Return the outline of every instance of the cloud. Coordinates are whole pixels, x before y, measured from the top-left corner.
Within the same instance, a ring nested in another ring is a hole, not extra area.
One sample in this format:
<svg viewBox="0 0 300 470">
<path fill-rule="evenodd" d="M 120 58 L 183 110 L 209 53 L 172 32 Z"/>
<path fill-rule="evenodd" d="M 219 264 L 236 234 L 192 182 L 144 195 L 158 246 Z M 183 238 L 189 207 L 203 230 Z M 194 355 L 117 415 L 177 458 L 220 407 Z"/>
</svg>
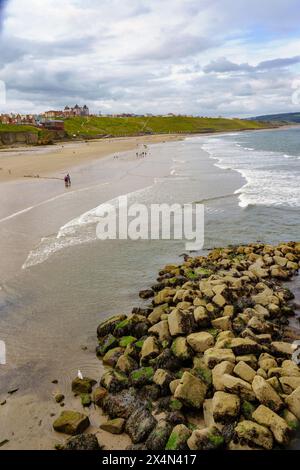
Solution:
<svg viewBox="0 0 300 470">
<path fill-rule="evenodd" d="M 2 30 L 0 34 L 0 80 L 5 80 L 7 89 L 7 106 L 0 111 L 40 112 L 47 108 L 61 108 L 66 104 L 87 103 L 93 111 L 166 113 L 171 112 L 211 115 L 235 115 L 264 114 L 270 112 L 296 110 L 291 98 L 293 81 L 298 77 L 300 41 L 298 22 L 300 7 L 298 0 L 241 0 L 141 0 L 30 0 L 8 0 L 3 14 L 4 1 L 0 0 L 0 16 L 2 20 Z"/>
<path fill-rule="evenodd" d="M 264 61 L 255 66 L 252 66 L 247 63 L 238 64 L 230 61 L 226 58 L 221 58 L 214 60 L 207 65 L 203 69 L 205 73 L 212 73 L 210 72 L 219 73 L 242 72 L 251 72 L 268 70 L 285 68 L 296 64 L 300 63 L 300 56 L 294 56 L 296 57 L 284 58 L 280 58 Z"/>
</svg>

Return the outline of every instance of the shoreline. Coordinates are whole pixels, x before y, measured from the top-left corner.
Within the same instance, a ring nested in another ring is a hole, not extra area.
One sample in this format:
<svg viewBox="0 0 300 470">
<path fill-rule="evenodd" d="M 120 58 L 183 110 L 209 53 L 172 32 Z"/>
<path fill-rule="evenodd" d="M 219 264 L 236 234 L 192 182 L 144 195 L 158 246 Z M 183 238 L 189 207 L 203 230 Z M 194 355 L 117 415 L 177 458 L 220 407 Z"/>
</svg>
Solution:
<svg viewBox="0 0 300 470">
<path fill-rule="evenodd" d="M 111 154 L 135 149 L 139 144 L 143 143 L 150 144 L 184 140 L 185 138 L 229 134 L 235 132 L 241 133 L 245 132 L 274 131 L 300 126 L 294 125 L 287 125 L 272 128 L 258 129 L 240 129 L 236 130 L 196 133 L 162 134 L 157 134 L 137 136 L 119 137 L 113 137 L 105 139 L 97 139 L 65 141 L 58 142 L 53 145 L 39 146 L 32 146 L 0 147 L 0 182 L 12 181 L 26 177 L 38 177 L 48 176 L 55 172 L 70 171 L 73 167 L 102 158 Z M 37 156 L 44 155 L 43 163 Z M 14 161 L 18 158 L 18 162 Z"/>
<path fill-rule="evenodd" d="M 136 137 L 117 138 L 76 142 L 67 142 L 53 146 L 39 147 L 22 147 L 18 149 L 4 150 L 0 150 L 0 182 L 14 181 L 32 177 L 48 177 L 58 173 L 60 177 L 62 172 L 67 173 L 77 166 L 96 161 L 113 154 L 122 153 L 131 150 L 138 149 L 139 145 L 146 144 L 151 144 L 183 140 L 185 135 L 173 134 L 171 135 L 163 135 Z"/>
</svg>

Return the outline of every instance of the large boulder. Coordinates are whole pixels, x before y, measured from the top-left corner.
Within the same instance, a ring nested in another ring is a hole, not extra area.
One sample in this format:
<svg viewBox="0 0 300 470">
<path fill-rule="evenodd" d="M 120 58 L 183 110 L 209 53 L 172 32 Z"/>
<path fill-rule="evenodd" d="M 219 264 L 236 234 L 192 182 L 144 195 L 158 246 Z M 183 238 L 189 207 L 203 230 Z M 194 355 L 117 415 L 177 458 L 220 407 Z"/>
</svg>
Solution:
<svg viewBox="0 0 300 470">
<path fill-rule="evenodd" d="M 160 351 L 160 348 L 157 340 L 153 336 L 149 336 L 143 343 L 142 349 L 141 352 L 141 362 L 142 364 L 146 364 L 152 359 L 159 355 Z"/>
<path fill-rule="evenodd" d="M 150 434 L 147 439 L 146 444 L 147 449 L 154 451 L 160 450 L 164 450 L 170 436 L 172 429 L 172 425 L 162 418 Z"/>
<path fill-rule="evenodd" d="M 224 445 L 224 439 L 221 433 L 217 428 L 213 426 L 213 427 L 202 429 L 198 429 L 194 430 L 187 442 L 190 450 L 216 450 Z"/>
<path fill-rule="evenodd" d="M 234 364 L 231 362 L 227 361 L 223 361 L 215 366 L 212 371 L 212 380 L 215 390 L 219 391 L 223 391 L 225 390 L 225 386 L 223 380 L 223 379 L 224 374 L 231 374 L 234 368 Z"/>
<path fill-rule="evenodd" d="M 286 403 L 290 411 L 300 420 L 300 387 L 298 387 L 295 391 L 290 394 L 285 400 Z"/>
<path fill-rule="evenodd" d="M 99 338 L 103 337 L 113 332 L 116 325 L 122 321 L 126 319 L 126 315 L 122 314 L 121 315 L 117 315 L 110 318 L 99 324 L 98 328 L 97 329 L 97 334 Z"/>
<path fill-rule="evenodd" d="M 242 379 L 248 382 L 252 383 L 253 380 L 256 374 L 256 371 L 243 361 L 241 361 L 235 366 L 234 370 L 234 374 L 238 376 Z"/>
<path fill-rule="evenodd" d="M 150 412 L 144 407 L 141 407 L 134 410 L 130 416 L 126 423 L 125 430 L 130 437 L 133 443 L 136 444 L 141 442 L 145 440 L 156 426 L 157 422 Z"/>
<path fill-rule="evenodd" d="M 205 328 L 203 327 L 208 327 L 210 323 L 210 319 L 207 311 L 205 307 L 203 306 L 199 306 L 197 307 L 196 307 L 193 313 L 196 324 L 200 327 Z"/>
<path fill-rule="evenodd" d="M 182 402 L 185 406 L 197 409 L 201 409 L 206 396 L 207 388 L 206 384 L 200 379 L 188 372 L 184 372 L 180 382 L 175 391 L 174 397 Z"/>
<path fill-rule="evenodd" d="M 256 375 L 252 383 L 252 387 L 256 397 L 259 402 L 264 405 L 268 407 L 274 411 L 280 411 L 283 407 L 283 403 L 280 397 L 270 384 L 262 377 L 258 375 Z"/>
<path fill-rule="evenodd" d="M 119 338 L 130 335 L 137 338 L 141 338 L 143 336 L 147 333 L 149 327 L 149 323 L 147 319 L 143 315 L 133 314 L 120 322 L 115 326 L 113 334 Z"/>
<path fill-rule="evenodd" d="M 98 441 L 97 437 L 93 434 L 81 434 L 68 439 L 68 440 L 65 445 L 64 444 L 63 450 L 89 451 L 93 451 L 100 450 L 101 448 Z"/>
<path fill-rule="evenodd" d="M 102 407 L 103 411 L 113 419 L 116 418 L 121 418 L 128 419 L 136 408 L 141 406 L 141 402 L 137 398 L 135 391 L 132 389 L 124 390 L 117 394 L 109 394 L 104 397 L 102 401 Z"/>
<path fill-rule="evenodd" d="M 260 352 L 261 351 L 261 347 L 254 341 L 250 339 L 246 338 L 235 338 L 230 341 L 230 347 L 235 355 L 237 356 L 241 355 L 256 354 Z"/>
<path fill-rule="evenodd" d="M 93 379 L 86 377 L 82 379 L 78 377 L 76 377 L 72 382 L 72 389 L 73 393 L 78 394 L 87 393 L 91 393 L 93 387 L 96 383 L 97 382 Z"/>
<path fill-rule="evenodd" d="M 187 342 L 196 353 L 201 353 L 212 347 L 214 344 L 214 338 L 210 333 L 206 332 L 201 332 L 197 333 L 194 333 L 190 334 L 187 338 Z"/>
<path fill-rule="evenodd" d="M 133 371 L 130 375 L 130 381 L 131 385 L 138 387 L 153 383 L 154 370 L 153 367 L 143 367 L 141 368 Z"/>
<path fill-rule="evenodd" d="M 112 434 L 122 434 L 125 424 L 125 419 L 121 418 L 114 418 L 116 419 L 109 420 L 101 424 L 100 427 L 103 430 Z"/>
<path fill-rule="evenodd" d="M 224 361 L 226 361 L 230 362 L 234 364 L 235 362 L 235 356 L 232 351 L 231 349 L 224 349 L 218 348 L 214 347 L 216 348 L 211 348 L 205 351 L 204 354 L 204 359 L 207 366 L 212 369 L 218 364 Z"/>
<path fill-rule="evenodd" d="M 107 392 L 115 393 L 119 391 L 120 391 L 128 386 L 128 379 L 126 375 L 121 372 L 114 370 L 110 370 L 106 372 L 105 372 L 101 378 L 100 385 L 103 387 L 109 391 Z"/>
<path fill-rule="evenodd" d="M 297 349 L 298 346 L 294 344 L 281 341 L 276 341 L 271 343 L 271 346 L 272 350 L 276 356 L 280 356 L 288 358 L 290 358 L 294 353 Z"/>
<path fill-rule="evenodd" d="M 163 395 L 168 395 L 170 392 L 170 383 L 175 380 L 173 379 L 176 377 L 169 372 L 163 369 L 157 369 L 155 373 L 153 378 L 153 382 L 160 387 L 161 393 Z M 179 382 L 181 381 L 178 378 Z"/>
<path fill-rule="evenodd" d="M 247 400 L 253 401 L 255 398 L 255 396 L 251 386 L 249 383 L 241 379 L 228 374 L 224 374 L 223 377 L 223 383 L 226 391 L 236 394 Z"/>
<path fill-rule="evenodd" d="M 215 422 L 219 422 L 223 424 L 234 421 L 238 416 L 240 408 L 240 399 L 237 395 L 226 393 L 221 391 L 217 391 L 214 395 L 212 402 L 213 417 Z"/>
<path fill-rule="evenodd" d="M 239 442 L 243 444 L 245 443 L 251 446 L 257 446 L 263 448 L 267 450 L 271 450 L 273 446 L 273 437 L 271 432 L 267 428 L 256 423 L 248 420 L 244 420 L 235 427 L 234 442 Z"/>
<path fill-rule="evenodd" d="M 188 448 L 187 442 L 192 433 L 190 429 L 188 428 L 183 424 L 179 424 L 174 427 L 166 445 L 165 450 L 179 450 L 177 451 L 183 450 L 187 450 Z"/>
<path fill-rule="evenodd" d="M 168 322 L 167 320 L 162 320 L 151 327 L 149 328 L 148 333 L 148 334 L 152 334 L 157 337 L 162 344 L 165 342 L 169 344 L 169 342 L 171 339 Z"/>
<path fill-rule="evenodd" d="M 103 364 L 108 365 L 106 366 L 114 367 L 118 361 L 119 357 L 123 354 L 124 350 L 124 349 L 120 347 L 116 347 L 109 350 L 104 356 L 102 360 Z"/>
<path fill-rule="evenodd" d="M 187 335 L 192 332 L 194 325 L 194 318 L 192 313 L 188 311 L 182 311 L 175 308 L 168 316 L 168 321 L 169 329 L 171 336 Z"/>
<path fill-rule="evenodd" d="M 261 404 L 254 412 L 252 415 L 253 419 L 258 423 L 270 429 L 275 439 L 279 444 L 283 445 L 287 445 L 289 441 L 291 435 L 291 431 L 285 420 L 269 408 Z"/>
<path fill-rule="evenodd" d="M 71 435 L 75 435 L 83 433 L 89 426 L 90 422 L 88 416 L 85 415 L 76 411 L 64 410 L 60 415 L 53 423 L 53 427 L 55 431 Z"/>
<path fill-rule="evenodd" d="M 172 344 L 171 349 L 172 352 L 175 357 L 181 361 L 185 362 L 186 361 L 190 360 L 192 358 L 193 352 L 187 341 L 186 337 L 181 336 L 176 338 L 175 339 Z"/>
</svg>

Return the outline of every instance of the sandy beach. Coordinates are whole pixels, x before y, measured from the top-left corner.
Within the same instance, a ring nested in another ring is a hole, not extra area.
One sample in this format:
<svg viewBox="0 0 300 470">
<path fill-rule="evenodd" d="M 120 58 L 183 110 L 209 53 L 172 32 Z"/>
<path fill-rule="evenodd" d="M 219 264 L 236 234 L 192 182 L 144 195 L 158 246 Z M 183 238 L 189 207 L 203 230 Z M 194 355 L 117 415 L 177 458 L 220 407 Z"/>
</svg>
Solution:
<svg viewBox="0 0 300 470">
<path fill-rule="evenodd" d="M 12 149 L 7 148 L 0 150 L 0 182 L 5 182 L 31 176 L 45 177 L 57 173 L 57 177 L 61 177 L 62 172 L 66 173 L 74 166 L 83 164 L 98 159 L 102 158 L 110 154 L 115 154 L 134 149 L 138 149 L 141 144 L 147 144 L 172 141 L 183 139 L 182 135 L 155 135 L 149 136 L 119 138 L 96 140 L 92 140 L 84 142 L 66 142 L 50 146 L 40 147 L 23 147 Z"/>
</svg>

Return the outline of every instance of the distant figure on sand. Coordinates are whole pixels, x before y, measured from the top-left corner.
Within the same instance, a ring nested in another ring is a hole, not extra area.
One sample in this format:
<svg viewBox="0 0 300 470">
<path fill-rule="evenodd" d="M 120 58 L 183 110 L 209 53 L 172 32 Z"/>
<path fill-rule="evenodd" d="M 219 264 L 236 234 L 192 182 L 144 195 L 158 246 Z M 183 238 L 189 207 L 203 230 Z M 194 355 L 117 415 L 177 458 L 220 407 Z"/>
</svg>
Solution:
<svg viewBox="0 0 300 470">
<path fill-rule="evenodd" d="M 64 178 L 65 183 L 65 187 L 67 187 L 71 186 L 71 179 L 69 174 L 67 174 Z"/>
</svg>

